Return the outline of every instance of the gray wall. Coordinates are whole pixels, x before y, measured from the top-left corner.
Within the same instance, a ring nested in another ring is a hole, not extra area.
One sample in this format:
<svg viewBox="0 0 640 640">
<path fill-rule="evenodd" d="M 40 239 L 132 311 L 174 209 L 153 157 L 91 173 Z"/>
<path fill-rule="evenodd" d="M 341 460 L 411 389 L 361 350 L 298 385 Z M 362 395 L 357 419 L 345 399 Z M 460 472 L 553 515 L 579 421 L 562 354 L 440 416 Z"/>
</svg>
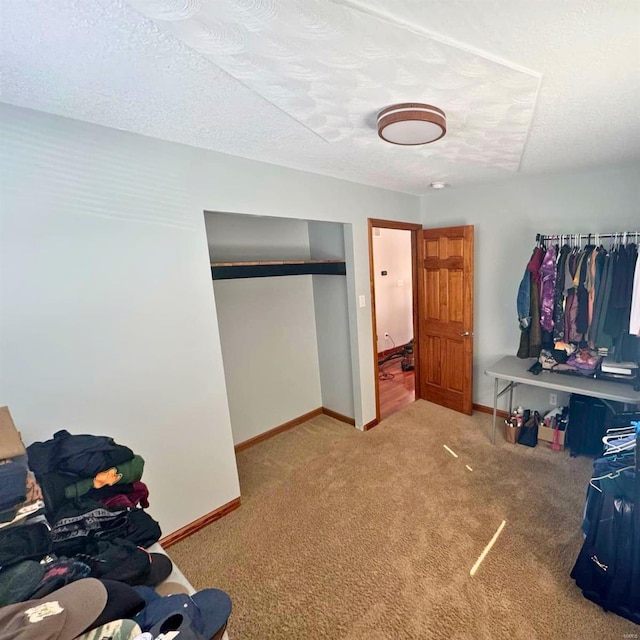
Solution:
<svg viewBox="0 0 640 640">
<path fill-rule="evenodd" d="M 345 236 L 351 346 L 357 352 L 353 365 L 354 387 L 354 410 L 356 425 L 360 427 L 375 418 L 375 389 L 373 369 L 372 329 L 370 303 L 367 218 L 376 218 L 418 222 L 420 217 L 420 201 L 418 197 L 384 190 L 308 173 L 192 148 L 192 172 L 190 176 L 190 188 L 204 210 L 345 223 Z M 361 294 L 365 299 L 365 307 L 360 307 L 356 302 Z"/>
<path fill-rule="evenodd" d="M 310 276 L 289 276 L 283 277 L 237 279 L 215 281 L 214 286 L 229 406 L 234 443 L 238 444 L 322 406 L 312 280 Z"/>
<path fill-rule="evenodd" d="M 205 222 L 209 252 L 213 262 L 234 261 L 300 259 L 309 259 L 310 255 L 308 226 L 306 221 L 289 218 L 268 217 L 253 215 L 243 215 L 215 212 L 205 212 Z"/>
<path fill-rule="evenodd" d="M 351 359 L 356 359 L 357 354 L 353 352 L 349 332 L 349 309 L 347 287 L 347 278 L 340 276 L 312 275 L 322 398 L 322 406 L 348 417 L 354 417 L 353 372 Z M 345 259 L 345 242 L 344 225 L 334 223 L 308 222 L 311 259 Z"/>
<path fill-rule="evenodd" d="M 426 227 L 449 226 L 461 224 L 475 224 L 475 329 L 474 402 L 492 406 L 492 380 L 484 375 L 485 368 L 504 355 L 516 353 L 519 341 L 519 333 L 515 308 L 517 288 L 533 248 L 536 233 L 570 233 L 609 232 L 640 229 L 640 163 L 603 169 L 528 178 L 519 177 L 508 181 L 461 188 L 448 188 L 422 197 L 422 224 Z M 548 408 L 548 394 L 521 387 L 517 390 L 516 401 L 535 408 Z"/>
<path fill-rule="evenodd" d="M 144 479 L 150 490 L 151 512 L 166 534 L 236 498 L 240 493 L 235 462 L 202 209 L 188 187 L 191 149 L 23 110 L 1 108 L 1 182 L 0 404 L 7 404 L 26 443 L 50 438 L 58 430 L 109 435 L 145 457 Z"/>
<path fill-rule="evenodd" d="M 421 216 L 419 198 L 189 147 L 15 107 L 0 104 L 1 168 L 0 404 L 8 404 L 27 443 L 50 437 L 57 429 L 110 434 L 146 457 L 145 479 L 150 486 L 152 510 L 167 534 L 238 496 L 239 491 L 203 211 L 222 211 L 345 223 L 350 340 L 357 357 L 353 368 L 356 423 L 361 426 L 375 417 L 375 406 L 367 233 L 367 217 L 417 222 Z M 357 307 L 357 295 L 365 295 L 367 307 Z"/>
<path fill-rule="evenodd" d="M 214 288 L 234 444 L 241 443 L 299 416 L 322 406 L 312 276 L 297 276 L 220 280 L 214 281 Z M 308 259 L 310 251 L 307 222 L 299 220 L 206 212 L 205 220 L 210 255 L 212 262 L 230 260 Z"/>
</svg>

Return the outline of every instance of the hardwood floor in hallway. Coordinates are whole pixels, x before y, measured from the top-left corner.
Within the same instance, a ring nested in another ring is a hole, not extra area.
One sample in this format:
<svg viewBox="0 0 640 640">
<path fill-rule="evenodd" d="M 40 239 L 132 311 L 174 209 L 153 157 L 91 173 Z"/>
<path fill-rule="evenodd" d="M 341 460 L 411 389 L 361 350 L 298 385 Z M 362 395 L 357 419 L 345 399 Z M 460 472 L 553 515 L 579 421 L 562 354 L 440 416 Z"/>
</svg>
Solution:
<svg viewBox="0 0 640 640">
<path fill-rule="evenodd" d="M 380 409 L 381 419 L 385 418 L 411 403 L 415 401 L 415 380 L 414 371 L 402 371 L 401 366 L 401 358 L 393 358 L 379 367 L 379 381 Z"/>
</svg>

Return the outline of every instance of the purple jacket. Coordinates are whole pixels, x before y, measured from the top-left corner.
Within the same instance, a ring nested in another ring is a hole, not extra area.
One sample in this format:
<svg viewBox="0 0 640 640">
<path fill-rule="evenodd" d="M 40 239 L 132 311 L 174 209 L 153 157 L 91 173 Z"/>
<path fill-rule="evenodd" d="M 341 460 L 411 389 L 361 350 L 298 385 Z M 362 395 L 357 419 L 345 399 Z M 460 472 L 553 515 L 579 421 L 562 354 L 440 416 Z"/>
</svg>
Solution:
<svg viewBox="0 0 640 640">
<path fill-rule="evenodd" d="M 556 279 L 556 247 L 552 244 L 548 249 L 545 255 L 539 270 L 539 274 L 541 281 L 541 325 L 544 330 L 549 331 L 553 331 L 554 325 L 554 299 Z"/>
</svg>

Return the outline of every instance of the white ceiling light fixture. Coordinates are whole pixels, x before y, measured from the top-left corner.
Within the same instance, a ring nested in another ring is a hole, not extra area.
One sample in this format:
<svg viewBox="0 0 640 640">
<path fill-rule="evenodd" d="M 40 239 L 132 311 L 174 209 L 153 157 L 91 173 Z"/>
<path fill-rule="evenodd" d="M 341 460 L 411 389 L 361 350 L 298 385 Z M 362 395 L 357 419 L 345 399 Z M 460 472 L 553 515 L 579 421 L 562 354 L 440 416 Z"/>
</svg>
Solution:
<svg viewBox="0 0 640 640">
<path fill-rule="evenodd" d="M 447 183 L 443 181 L 434 181 L 430 183 L 431 188 L 438 190 L 441 189 L 445 188 L 447 185 Z"/>
<path fill-rule="evenodd" d="M 383 140 L 393 144 L 408 146 L 421 145 L 437 141 L 446 134 L 446 114 L 440 109 L 431 105 L 420 103 L 401 103 L 387 107 L 379 112 L 377 120 L 378 134 Z"/>
</svg>

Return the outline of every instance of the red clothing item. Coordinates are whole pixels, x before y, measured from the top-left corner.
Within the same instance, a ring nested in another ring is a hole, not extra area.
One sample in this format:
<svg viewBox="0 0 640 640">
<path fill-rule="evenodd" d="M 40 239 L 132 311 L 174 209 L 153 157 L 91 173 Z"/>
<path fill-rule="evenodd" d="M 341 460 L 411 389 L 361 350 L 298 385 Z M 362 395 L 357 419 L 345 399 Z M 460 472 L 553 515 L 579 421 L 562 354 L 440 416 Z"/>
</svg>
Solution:
<svg viewBox="0 0 640 640">
<path fill-rule="evenodd" d="M 110 508 L 121 507 L 135 508 L 139 503 L 142 508 L 148 508 L 149 504 L 148 499 L 149 495 L 149 491 L 147 487 L 143 482 L 137 481 L 132 484 L 133 488 L 131 492 L 124 494 L 119 494 L 105 498 L 100 500 L 104 505 Z"/>
<path fill-rule="evenodd" d="M 544 258 L 545 252 L 541 247 L 536 247 L 533 252 L 532 256 L 527 266 L 527 270 L 531 272 L 534 283 L 541 284 L 541 276 L 539 272 Z"/>
</svg>

